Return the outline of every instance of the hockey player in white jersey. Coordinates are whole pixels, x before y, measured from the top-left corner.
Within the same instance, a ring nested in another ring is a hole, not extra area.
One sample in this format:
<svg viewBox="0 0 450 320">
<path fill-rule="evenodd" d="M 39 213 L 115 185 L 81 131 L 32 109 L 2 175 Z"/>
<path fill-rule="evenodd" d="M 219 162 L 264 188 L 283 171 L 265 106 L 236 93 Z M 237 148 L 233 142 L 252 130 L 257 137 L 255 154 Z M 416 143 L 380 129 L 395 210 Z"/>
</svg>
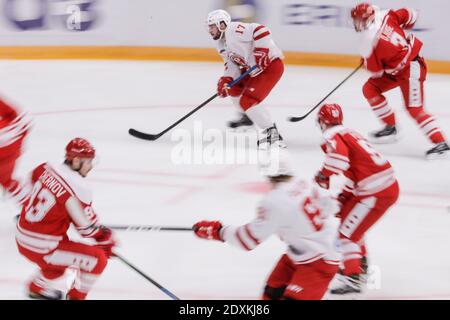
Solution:
<svg viewBox="0 0 450 320">
<path fill-rule="evenodd" d="M 266 108 L 259 105 L 266 98 L 282 76 L 284 69 L 282 52 L 273 41 L 270 30 L 266 27 L 257 23 L 232 22 L 229 14 L 223 10 L 215 10 L 208 14 L 207 20 L 208 30 L 211 36 L 217 43 L 217 49 L 224 61 L 224 75 L 218 80 L 217 92 L 220 97 L 230 96 L 234 104 L 238 107 L 242 114 L 242 119 L 228 123 L 229 127 L 234 128 L 256 124 L 262 131 L 263 136 L 259 144 L 263 143 L 284 145 L 275 124 Z M 259 66 L 256 70 L 233 87 L 229 89 L 227 84 L 254 65 Z"/>
<path fill-rule="evenodd" d="M 278 170 L 267 177 L 273 189 L 263 197 L 259 205 L 255 219 L 248 223 L 240 226 L 223 225 L 218 221 L 201 221 L 194 225 L 195 234 L 201 238 L 221 241 L 244 250 L 251 250 L 275 233 L 287 246 L 287 252 L 282 255 L 267 281 L 262 298 L 274 300 L 283 299 L 308 300 L 321 300 L 327 291 L 329 284 L 337 272 L 340 257 L 335 248 L 338 222 L 334 215 L 338 210 L 338 206 L 335 200 L 324 190 L 318 187 L 311 181 L 302 180 L 294 177 L 286 162 L 281 162 Z"/>
</svg>

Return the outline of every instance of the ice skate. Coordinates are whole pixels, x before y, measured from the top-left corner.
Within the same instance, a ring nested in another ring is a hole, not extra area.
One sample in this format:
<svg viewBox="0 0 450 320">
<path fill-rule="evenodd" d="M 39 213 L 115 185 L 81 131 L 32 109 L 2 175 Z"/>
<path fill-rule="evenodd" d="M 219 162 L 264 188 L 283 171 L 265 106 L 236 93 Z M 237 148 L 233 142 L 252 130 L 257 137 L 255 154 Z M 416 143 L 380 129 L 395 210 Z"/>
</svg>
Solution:
<svg viewBox="0 0 450 320">
<path fill-rule="evenodd" d="M 369 133 L 369 141 L 373 143 L 380 144 L 385 144 L 394 143 L 398 141 L 399 137 L 398 131 L 396 127 L 394 126 L 386 125 L 383 129 Z"/>
<path fill-rule="evenodd" d="M 230 121 L 227 124 L 228 127 L 232 129 L 246 129 L 254 125 L 253 124 L 253 123 L 248 116 L 244 113 L 242 113 L 241 116 L 241 118 L 236 120 Z"/>
<path fill-rule="evenodd" d="M 339 285 L 334 288 L 330 290 L 330 293 L 336 295 L 343 295 L 348 294 L 361 293 L 362 289 L 363 282 L 362 279 L 362 275 L 358 274 L 347 276 L 343 275 L 339 275 L 340 279 L 340 285 Z"/>
<path fill-rule="evenodd" d="M 266 129 L 262 131 L 261 135 L 264 136 L 260 139 L 259 139 L 257 143 L 258 149 L 266 150 L 273 146 L 277 146 L 281 148 L 286 148 L 286 144 L 284 142 L 282 137 L 279 133 L 275 124 L 273 124 L 273 126 Z"/>
<path fill-rule="evenodd" d="M 446 142 L 440 142 L 442 143 L 438 143 L 432 148 L 426 152 L 426 159 L 429 160 L 448 158 L 448 157 L 450 153 L 450 148 Z"/>
<path fill-rule="evenodd" d="M 28 297 L 32 299 L 41 300 L 62 300 L 63 296 L 63 293 L 59 290 L 58 290 L 51 288 L 43 288 L 37 285 L 33 282 L 29 285 L 29 288 Z"/>
</svg>

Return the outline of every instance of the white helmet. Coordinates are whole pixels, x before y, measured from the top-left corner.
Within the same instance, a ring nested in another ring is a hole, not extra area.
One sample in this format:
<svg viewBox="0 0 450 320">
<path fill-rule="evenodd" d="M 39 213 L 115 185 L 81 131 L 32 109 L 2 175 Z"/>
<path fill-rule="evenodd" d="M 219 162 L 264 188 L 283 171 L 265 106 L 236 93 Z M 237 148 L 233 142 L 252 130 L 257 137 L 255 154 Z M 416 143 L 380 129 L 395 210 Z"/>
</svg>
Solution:
<svg viewBox="0 0 450 320">
<path fill-rule="evenodd" d="M 226 29 L 221 29 L 220 23 L 223 22 L 228 26 L 229 25 L 231 21 L 231 17 L 228 12 L 224 10 L 218 9 L 220 10 L 215 10 L 209 13 L 207 17 L 207 21 L 206 22 L 208 26 L 211 25 L 216 25 L 221 32 L 223 33 Z"/>
</svg>

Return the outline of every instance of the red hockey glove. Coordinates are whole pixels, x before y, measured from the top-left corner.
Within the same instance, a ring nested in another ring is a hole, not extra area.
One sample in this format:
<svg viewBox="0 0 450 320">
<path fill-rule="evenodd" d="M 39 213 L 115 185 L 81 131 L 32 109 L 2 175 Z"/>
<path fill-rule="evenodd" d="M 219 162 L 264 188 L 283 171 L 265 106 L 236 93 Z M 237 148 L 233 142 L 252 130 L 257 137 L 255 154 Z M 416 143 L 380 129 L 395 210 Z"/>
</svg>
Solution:
<svg viewBox="0 0 450 320">
<path fill-rule="evenodd" d="M 240 67 L 246 69 L 250 68 L 243 57 L 234 53 L 230 53 L 228 56 L 231 61 Z"/>
<path fill-rule="evenodd" d="M 335 216 L 338 218 L 341 218 L 341 212 L 344 205 L 353 197 L 353 193 L 344 190 L 338 195 L 336 199 L 338 202 L 340 210 L 336 214 Z"/>
<path fill-rule="evenodd" d="M 345 204 L 346 202 L 350 200 L 351 197 L 353 197 L 353 194 L 351 192 L 343 190 L 338 196 L 337 199 L 341 206 Z"/>
<path fill-rule="evenodd" d="M 233 81 L 233 78 L 231 77 L 226 77 L 224 76 L 219 79 L 217 87 L 217 94 L 221 97 L 227 97 L 229 94 L 228 89 L 229 91 L 228 84 Z"/>
<path fill-rule="evenodd" d="M 346 203 L 348 199 L 348 197 L 341 192 L 337 197 L 337 201 L 338 201 L 340 206 L 342 207 L 344 203 Z"/>
<path fill-rule="evenodd" d="M 319 186 L 325 189 L 329 189 L 330 184 L 330 180 L 328 176 L 327 178 L 323 173 L 319 172 L 318 172 L 315 177 L 315 181 L 319 184 Z"/>
<path fill-rule="evenodd" d="M 111 229 L 108 228 L 104 226 L 100 226 L 98 231 L 94 238 L 97 242 L 97 246 L 104 250 L 108 258 L 109 258 L 114 255 L 112 251 L 116 244 Z"/>
<path fill-rule="evenodd" d="M 215 240 L 222 241 L 224 240 L 220 237 L 220 231 L 222 227 L 222 224 L 218 221 L 201 221 L 197 223 L 196 223 L 193 227 L 195 234 L 200 238 L 211 240 Z"/>
<path fill-rule="evenodd" d="M 258 74 L 262 72 L 268 67 L 270 63 L 269 54 L 269 49 L 267 48 L 255 48 L 254 51 L 255 60 L 257 65 L 258 65 L 259 69 L 257 73 Z"/>
</svg>

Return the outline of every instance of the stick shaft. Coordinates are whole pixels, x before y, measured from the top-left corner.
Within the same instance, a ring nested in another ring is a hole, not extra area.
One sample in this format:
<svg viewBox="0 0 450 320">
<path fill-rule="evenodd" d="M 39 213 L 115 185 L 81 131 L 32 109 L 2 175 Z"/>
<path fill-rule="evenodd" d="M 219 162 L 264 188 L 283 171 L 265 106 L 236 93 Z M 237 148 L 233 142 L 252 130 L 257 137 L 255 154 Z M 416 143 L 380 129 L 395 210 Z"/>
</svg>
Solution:
<svg viewBox="0 0 450 320">
<path fill-rule="evenodd" d="M 132 231 L 152 231 L 156 232 L 163 231 L 193 231 L 193 227 L 179 227 L 163 226 L 141 225 L 111 225 L 107 227 L 113 230 Z"/>
<path fill-rule="evenodd" d="M 152 141 L 157 139 L 175 127 L 196 112 L 202 108 L 216 98 L 219 95 L 216 93 L 201 104 L 195 108 L 164 130 L 156 134 L 150 134 L 146 133 L 133 129 L 129 129 L 129 134 L 133 136 L 138 138 Z M 230 88 L 240 81 L 259 67 L 256 64 L 231 82 L 229 83 L 228 87 Z"/>
<path fill-rule="evenodd" d="M 150 282 L 167 295 L 174 300 L 180 300 L 178 297 L 165 288 L 154 280 L 148 276 L 143 272 L 133 265 L 120 255 L 116 253 L 114 253 L 115 258 L 116 257 L 129 267 L 135 271 L 143 277 Z"/>
<path fill-rule="evenodd" d="M 351 77 L 362 67 L 363 63 L 362 63 L 356 68 L 343 80 L 330 92 L 319 102 L 309 111 L 304 115 L 300 117 L 292 117 L 290 120 L 294 122 L 302 120 L 308 116 L 310 114 L 318 107 L 332 94 L 344 83 Z"/>
</svg>

